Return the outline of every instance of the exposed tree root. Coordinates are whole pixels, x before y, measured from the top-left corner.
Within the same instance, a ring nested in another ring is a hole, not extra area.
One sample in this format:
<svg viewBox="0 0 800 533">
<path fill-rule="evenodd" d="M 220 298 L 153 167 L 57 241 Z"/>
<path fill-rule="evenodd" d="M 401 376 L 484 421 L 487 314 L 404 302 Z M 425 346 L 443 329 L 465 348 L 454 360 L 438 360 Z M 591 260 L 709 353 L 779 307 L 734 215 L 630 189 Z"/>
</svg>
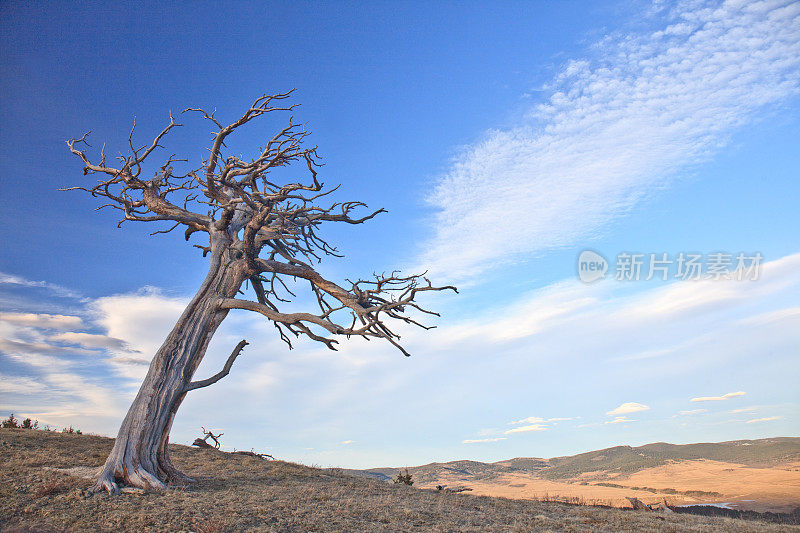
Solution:
<svg viewBox="0 0 800 533">
<path fill-rule="evenodd" d="M 91 487 L 90 492 L 96 493 L 105 491 L 113 495 L 119 494 L 120 488 L 118 481 L 124 481 L 125 485 L 146 490 L 155 490 L 159 491 L 167 489 L 167 485 L 155 475 L 140 465 L 131 463 L 114 462 L 107 463 L 94 485 Z M 171 470 L 178 471 L 170 465 Z"/>
</svg>

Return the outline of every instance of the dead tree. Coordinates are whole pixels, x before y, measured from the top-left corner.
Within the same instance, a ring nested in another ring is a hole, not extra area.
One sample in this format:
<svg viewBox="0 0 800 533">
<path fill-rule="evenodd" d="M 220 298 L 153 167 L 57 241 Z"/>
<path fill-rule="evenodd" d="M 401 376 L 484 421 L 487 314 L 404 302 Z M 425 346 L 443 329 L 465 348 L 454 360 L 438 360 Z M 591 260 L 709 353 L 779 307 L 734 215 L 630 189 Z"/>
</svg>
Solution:
<svg viewBox="0 0 800 533">
<path fill-rule="evenodd" d="M 631 503 L 633 510 L 648 510 L 646 511 L 652 510 L 647 505 L 637 498 L 626 497 L 627 500 Z"/>
<path fill-rule="evenodd" d="M 259 458 L 264 459 L 269 458 L 270 460 L 274 460 L 273 455 L 254 452 L 252 449 L 250 451 L 237 451 L 231 452 L 234 454 L 250 456 Z"/>
<path fill-rule="evenodd" d="M 210 437 L 214 443 L 213 447 L 216 449 L 219 449 L 221 445 L 220 441 L 218 439 L 225 433 L 220 433 L 215 435 L 210 431 L 205 430 L 205 428 L 201 426 L 201 428 L 204 434 L 203 442 L 208 443 L 207 441 Z"/>
<path fill-rule="evenodd" d="M 209 444 L 208 444 L 206 440 L 201 438 L 196 438 L 192 444 L 194 446 L 196 446 L 200 448 L 209 449 L 214 449 L 214 447 Z"/>
<path fill-rule="evenodd" d="M 220 372 L 206 379 L 192 380 L 213 335 L 230 310 L 246 310 L 260 314 L 277 328 L 278 335 L 291 347 L 292 338 L 304 336 L 335 350 L 338 335 L 385 339 L 407 355 L 391 325 L 392 321 L 429 328 L 413 317 L 418 312 L 437 315 L 416 303 L 419 293 L 456 288 L 435 286 L 422 275 L 381 274 L 340 285 L 324 277 L 312 266 L 326 256 L 338 256 L 336 249 L 319 234 L 325 223 L 361 224 L 385 210 L 381 209 L 357 218 L 355 212 L 366 205 L 360 202 L 326 203 L 326 196 L 335 189 L 325 189 L 316 172 L 320 166 L 316 148 L 303 145 L 309 132 L 292 118 L 259 148 L 249 161 L 228 152 L 226 140 L 253 119 L 294 109 L 286 102 L 292 92 L 259 97 L 240 118 L 224 126 L 211 111 L 189 108 L 182 113 L 197 114 L 214 128 L 207 156 L 194 168 L 188 160 L 171 155 L 153 166 L 154 156 L 171 130 L 180 126 L 170 114 L 170 122 L 146 146 L 135 145 L 131 129 L 126 149 L 110 164 L 103 149 L 94 159 L 87 155 L 87 135 L 68 141 L 69 150 L 82 161 L 83 174 L 100 177 L 94 185 L 68 188 L 83 190 L 104 201 L 102 206 L 120 211 L 122 222 L 170 222 L 171 227 L 152 232 L 165 233 L 182 226 L 187 242 L 194 234 L 203 235 L 203 244 L 194 244 L 208 261 L 208 275 L 153 359 L 139 391 L 123 421 L 114 446 L 92 490 L 118 492 L 118 482 L 141 488 L 162 489 L 167 481 L 190 481 L 170 461 L 167 444 L 174 416 L 188 392 L 214 384 L 229 373 L 234 362 L 247 342 L 243 340 L 234 348 Z M 316 302 L 316 310 L 300 312 L 281 309 L 294 295 L 292 281 L 307 285 Z M 279 183 L 274 171 L 295 164 L 307 177 L 292 183 Z M 147 166 L 153 174 L 148 180 L 143 174 Z M 179 176 L 174 167 L 187 169 Z"/>
</svg>

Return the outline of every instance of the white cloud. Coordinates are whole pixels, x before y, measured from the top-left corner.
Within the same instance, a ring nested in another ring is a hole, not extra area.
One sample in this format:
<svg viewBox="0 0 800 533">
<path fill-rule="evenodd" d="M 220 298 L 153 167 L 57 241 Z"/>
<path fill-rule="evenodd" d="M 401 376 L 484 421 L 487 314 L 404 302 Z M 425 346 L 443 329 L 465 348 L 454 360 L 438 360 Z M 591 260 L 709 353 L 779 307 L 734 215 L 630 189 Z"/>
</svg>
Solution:
<svg viewBox="0 0 800 533">
<path fill-rule="evenodd" d="M 612 410 L 605 413 L 610 416 L 616 416 L 628 414 L 643 411 L 649 410 L 651 408 L 648 406 L 640 403 L 632 402 L 627 402 L 622 404 L 616 408 Z"/>
<path fill-rule="evenodd" d="M 541 406 L 554 415 L 597 409 L 597 400 L 609 391 L 641 386 L 629 398 L 645 399 L 651 386 L 655 397 L 690 398 L 711 372 L 735 366 L 744 381 L 736 385 L 716 384 L 724 390 L 749 389 L 750 377 L 766 362 L 753 354 L 774 353 L 768 361 L 775 369 L 776 391 L 787 378 L 780 368 L 792 368 L 791 351 L 800 341 L 797 316 L 779 311 L 797 302 L 793 292 L 800 283 L 800 254 L 765 263 L 762 279 L 756 282 L 709 282 L 708 297 L 716 305 L 698 305 L 690 315 L 665 311 L 654 318 L 641 313 L 682 284 L 642 288 L 633 296 L 613 284 L 584 285 L 577 281 L 560 283 L 522 295 L 506 309 L 541 309 L 547 320 L 514 324 L 504 312 L 489 308 L 481 318 L 455 322 L 445 314 L 439 329 L 425 332 L 402 328 L 398 330 L 415 357 L 406 360 L 387 345 L 355 339 L 343 342 L 339 353 L 301 342 L 291 353 L 275 337 L 273 328 L 248 313 L 233 314 L 222 324 L 196 377 L 201 379 L 217 372 L 238 340 L 246 337 L 250 343 L 229 376 L 216 385 L 190 394 L 176 419 L 172 440 L 191 443 L 200 425 L 225 427 L 227 444 L 238 449 L 268 449 L 293 460 L 302 459 L 305 446 L 321 450 L 325 442 L 371 441 L 370 432 L 380 431 L 409 446 L 403 460 L 415 465 L 441 458 L 417 450 L 398 429 L 400 420 L 420 434 L 439 434 L 442 419 L 463 418 L 467 408 L 478 427 L 493 427 L 498 416 L 530 428 L 503 435 L 511 426 L 476 434 L 474 440 L 497 438 L 504 450 L 529 441 L 529 432 L 556 437 L 556 417 L 531 416 L 518 420 L 520 406 Z M 45 422 L 113 434 L 141 378 L 118 371 L 117 352 L 105 357 L 71 358 L 62 353 L 18 355 L 8 365 L 26 365 L 20 373 L 44 386 L 48 395 L 23 394 L 21 390 L 0 394 L 0 411 L 20 413 Z M 153 355 L 187 300 L 148 292 L 104 298 L 91 306 L 103 333 L 141 350 L 143 359 Z M 336 447 L 337 460 L 368 466 L 397 463 L 397 455 L 363 445 Z M 617 430 L 627 423 L 642 429 L 654 427 L 620 415 L 585 427 Z M 645 350 L 667 349 L 666 355 L 644 359 L 635 364 L 615 362 L 615 357 Z M 46 335 L 23 337 L 22 327 L 0 322 L 0 332 L 16 333 L 18 342 L 44 342 Z M 110 400 L 113 406 L 95 420 L 81 413 L 90 411 Z M 435 453 L 456 454 L 464 434 L 445 439 L 455 447 Z M 755 321 L 746 329 L 741 320 L 767 315 L 783 319 Z M 651 440 L 669 440 L 670 428 L 666 423 Z M 581 299 L 591 303 L 564 309 L 561 303 Z M 494 413 L 476 420 L 471 413 L 484 411 L 490 403 Z M 486 384 L 464 396 L 464 383 Z M 99 387 L 91 394 L 78 395 L 87 385 Z M 0 367 L 5 375 L 17 372 L 11 367 Z M 495 447 L 475 445 L 476 453 Z M 86 382 L 65 379 L 64 375 L 77 376 Z M 779 397 L 764 400 L 779 405 Z M 690 285 L 702 291 L 703 283 Z"/>
<path fill-rule="evenodd" d="M 535 417 L 529 417 L 519 420 L 508 423 L 512 425 L 521 424 L 533 424 L 545 422 L 545 418 Z"/>
<path fill-rule="evenodd" d="M 0 284 L 8 284 L 24 286 L 29 287 L 43 287 L 47 285 L 44 281 L 36 281 L 28 280 L 19 276 L 14 275 L 0 272 Z"/>
<path fill-rule="evenodd" d="M 78 345 L 88 349 L 99 348 L 103 348 L 112 350 L 131 351 L 126 343 L 120 339 L 115 338 L 104 335 L 93 334 L 78 332 L 66 332 L 51 336 L 50 335 L 49 340 Z"/>
<path fill-rule="evenodd" d="M 472 439 L 467 439 L 462 441 L 462 444 L 485 443 L 497 442 L 508 439 L 505 437 L 496 437 L 494 438 Z"/>
<path fill-rule="evenodd" d="M 340 443 L 340 444 L 344 445 L 348 445 L 353 444 L 356 442 L 353 440 L 345 440 Z"/>
<path fill-rule="evenodd" d="M 569 61 L 551 86 L 548 102 L 535 108 L 513 129 L 488 132 L 482 141 L 464 150 L 438 184 L 429 201 L 437 208 L 436 233 L 420 260 L 436 274 L 460 281 L 476 278 L 485 268 L 596 235 L 605 226 L 664 185 L 680 170 L 705 159 L 725 144 L 731 133 L 748 122 L 764 106 L 781 102 L 797 93 L 800 86 L 800 3 L 765 0 L 756 3 L 725 2 L 718 6 L 701 2 L 673 15 L 673 23 L 659 32 L 613 36 L 596 45 L 600 58 Z"/>
<path fill-rule="evenodd" d="M 80 354 L 89 355 L 94 353 L 92 351 L 81 348 L 65 347 L 51 344 L 44 342 L 28 342 L 5 338 L 0 338 L 0 351 L 12 356 L 29 355 L 62 354 Z"/>
<path fill-rule="evenodd" d="M 733 414 L 744 413 L 753 412 L 757 410 L 757 407 L 753 406 L 754 407 L 750 407 L 735 409 L 734 409 L 729 412 Z"/>
<path fill-rule="evenodd" d="M 33 281 L 16 275 L 0 272 L 0 284 L 18 285 L 24 287 L 40 287 L 48 289 L 54 294 L 61 297 L 78 299 L 82 301 L 87 301 L 82 295 L 70 289 L 54 284 L 43 281 Z"/>
<path fill-rule="evenodd" d="M 615 312 L 614 318 L 621 320 L 633 317 L 640 321 L 658 321 L 679 315 L 686 317 L 709 311 L 727 309 L 735 305 L 767 295 L 785 291 L 798 284 L 797 272 L 800 268 L 800 254 L 792 254 L 762 264 L 760 279 L 754 282 L 729 280 L 725 282 L 706 280 L 678 283 L 671 283 L 643 293 Z M 745 319 L 745 323 L 753 323 L 758 320 L 761 325 L 778 322 L 788 319 L 796 319 L 799 315 L 792 313 L 792 309 L 784 309 Z"/>
<path fill-rule="evenodd" d="M 6 374 L 0 374 L 0 392 L 7 395 L 14 394 L 24 395 L 31 394 L 40 394 L 46 390 L 45 385 L 39 381 L 25 376 L 14 376 Z"/>
<path fill-rule="evenodd" d="M 627 417 L 618 417 L 613 420 L 604 422 L 606 425 L 611 424 L 618 424 L 631 422 L 635 422 L 635 420 L 626 418 Z"/>
<path fill-rule="evenodd" d="M 531 432 L 546 431 L 547 427 L 543 425 L 539 424 L 532 424 L 530 425 L 522 426 L 511 429 L 504 432 L 505 435 L 517 433 Z"/>
<path fill-rule="evenodd" d="M 692 402 L 721 401 L 725 401 L 732 398 L 743 396 L 747 393 L 743 391 L 738 391 L 724 394 L 720 396 L 716 396 L 696 397 L 689 400 Z"/>
<path fill-rule="evenodd" d="M 147 369 L 146 365 L 160 347 L 188 303 L 188 298 L 170 297 L 153 288 L 149 288 L 135 293 L 110 296 L 97 299 L 92 305 L 96 323 L 106 331 L 107 338 L 119 340 L 122 344 L 117 348 L 107 346 L 116 352 L 112 359 L 116 371 L 119 375 L 135 380 L 143 378 Z M 138 353 L 140 356 L 132 356 L 131 353 Z"/>
<path fill-rule="evenodd" d="M 543 431 L 547 431 L 549 427 L 556 426 L 558 422 L 573 420 L 573 417 L 557 417 L 544 419 L 546 418 L 532 416 L 517 420 L 507 423 L 510 425 L 515 425 L 526 424 L 521 426 L 504 431 L 503 435 L 510 435 L 518 433 L 522 433 Z M 500 437 L 498 438 L 472 439 L 462 442 L 465 443 L 494 442 L 507 439 L 505 437 Z M 490 430 L 488 429 L 479 431 L 479 435 L 491 435 L 497 433 L 497 430 Z"/>
<path fill-rule="evenodd" d="M 86 430 L 110 433 L 115 430 L 127 404 L 132 398 L 115 387 L 97 380 L 87 378 L 69 370 L 67 366 L 54 364 L 46 367 L 36 379 L 20 376 L 4 375 L 0 391 L 4 391 L 2 408 L 40 421 L 42 426 L 46 424 L 57 426 L 73 425 Z"/>
<path fill-rule="evenodd" d="M 765 313 L 753 317 L 749 317 L 740 321 L 741 325 L 746 327 L 762 326 L 784 321 L 787 320 L 797 320 L 800 316 L 800 307 L 793 307 Z"/>
<path fill-rule="evenodd" d="M 0 321 L 30 327 L 66 330 L 83 327 L 83 322 L 81 318 L 76 316 L 27 313 L 0 313 Z"/>
<path fill-rule="evenodd" d="M 781 416 L 772 416 L 768 417 L 760 418 L 748 420 L 746 423 L 750 424 L 751 423 L 755 423 L 771 421 L 783 419 L 785 417 Z"/>
<path fill-rule="evenodd" d="M 692 410 L 683 410 L 678 413 L 683 416 L 700 414 L 708 411 L 705 409 L 696 409 Z"/>
</svg>

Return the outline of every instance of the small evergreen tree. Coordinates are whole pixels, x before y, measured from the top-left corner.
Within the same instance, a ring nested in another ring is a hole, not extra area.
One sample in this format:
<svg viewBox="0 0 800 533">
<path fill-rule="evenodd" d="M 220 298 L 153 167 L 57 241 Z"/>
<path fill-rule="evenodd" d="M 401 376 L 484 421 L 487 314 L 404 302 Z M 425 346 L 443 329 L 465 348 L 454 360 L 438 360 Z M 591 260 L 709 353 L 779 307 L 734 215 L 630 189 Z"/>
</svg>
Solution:
<svg viewBox="0 0 800 533">
<path fill-rule="evenodd" d="M 5 428 L 19 428 L 18 422 L 19 421 L 15 418 L 13 413 L 11 413 L 9 418 L 5 420 L 2 421 L 2 427 Z"/>
<path fill-rule="evenodd" d="M 406 467 L 404 475 L 402 472 L 398 472 L 397 478 L 393 481 L 398 484 L 403 484 L 411 486 L 414 482 L 412 479 L 412 473 L 411 475 Z"/>
</svg>

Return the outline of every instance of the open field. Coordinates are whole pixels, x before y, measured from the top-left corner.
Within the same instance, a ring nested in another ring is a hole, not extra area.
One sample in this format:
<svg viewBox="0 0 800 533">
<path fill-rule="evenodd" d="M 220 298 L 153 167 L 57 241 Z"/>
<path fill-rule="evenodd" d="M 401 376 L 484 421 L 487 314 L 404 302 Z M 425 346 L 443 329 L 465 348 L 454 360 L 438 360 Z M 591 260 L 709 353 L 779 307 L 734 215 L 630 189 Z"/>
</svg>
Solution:
<svg viewBox="0 0 800 533">
<path fill-rule="evenodd" d="M 195 484 L 158 493 L 89 496 L 85 491 L 91 481 L 50 469 L 101 465 L 113 442 L 109 438 L 28 430 L 2 429 L 0 433 L 0 526 L 3 530 L 56 531 L 186 531 L 209 532 L 238 531 L 627 531 L 800 531 L 798 527 L 761 522 L 676 514 L 664 514 L 499 498 L 425 490 L 347 475 L 341 471 L 316 469 L 296 464 L 173 445 L 170 449 L 176 464 L 198 480 Z"/>
<path fill-rule="evenodd" d="M 464 485 L 472 488 L 474 494 L 512 498 L 542 499 L 557 496 L 575 498 L 587 502 L 623 507 L 630 505 L 626 497 L 635 497 L 648 504 L 666 500 L 672 505 L 688 505 L 702 503 L 729 503 L 733 509 L 778 512 L 790 512 L 800 506 L 800 464 L 789 464 L 782 467 L 760 468 L 715 461 L 699 460 L 673 463 L 659 467 L 644 469 L 633 474 L 621 474 L 614 476 L 599 473 L 581 478 L 565 480 L 543 479 L 532 473 L 508 474 L 489 480 L 465 480 L 463 476 L 443 476 L 439 483 L 426 483 L 423 487 L 434 488 L 438 484 L 453 486 Z"/>
</svg>

